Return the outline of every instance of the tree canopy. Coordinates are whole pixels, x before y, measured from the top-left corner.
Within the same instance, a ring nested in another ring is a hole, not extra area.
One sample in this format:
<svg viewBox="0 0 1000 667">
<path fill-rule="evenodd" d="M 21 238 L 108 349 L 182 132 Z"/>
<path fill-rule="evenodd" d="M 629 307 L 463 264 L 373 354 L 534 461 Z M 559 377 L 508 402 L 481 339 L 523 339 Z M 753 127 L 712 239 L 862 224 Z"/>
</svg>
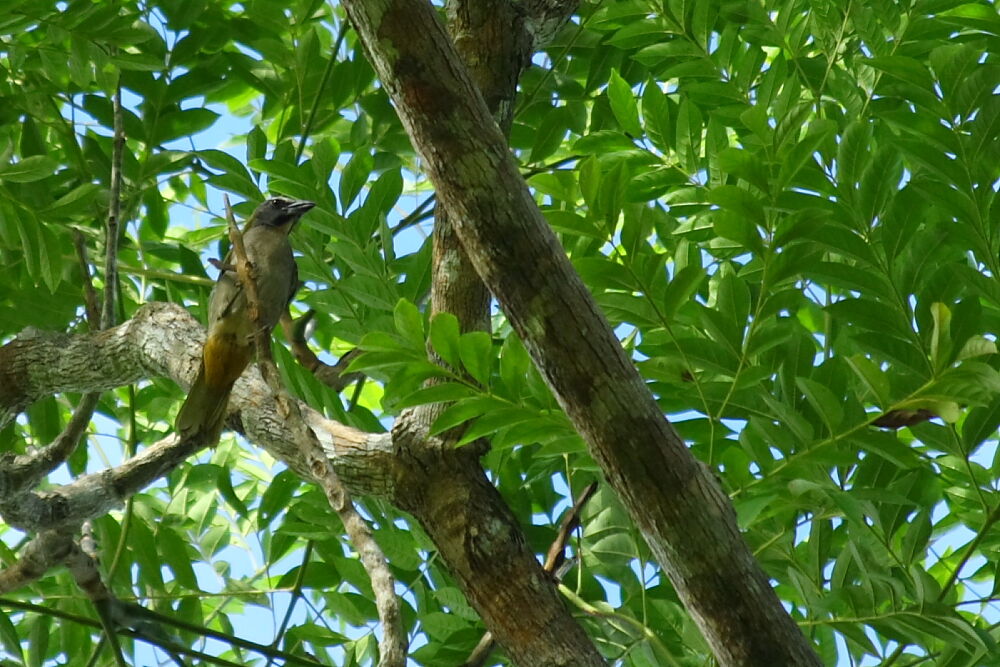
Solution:
<svg viewBox="0 0 1000 667">
<path fill-rule="evenodd" d="M 428 176 L 460 184 L 445 168 L 507 184 L 501 167 L 480 155 L 455 154 L 450 128 L 465 117 L 442 115 L 438 134 L 398 119 L 449 99 L 415 59 L 399 58 L 390 77 L 376 75 L 380 46 L 405 55 L 406 13 L 366 46 L 341 5 L 321 2 L 20 2 L 0 8 L 0 130 L 4 155 L 0 169 L 0 449 L 1 575 L 0 648 L 8 664 L 113 664 L 115 652 L 138 664 L 149 651 L 199 650 L 206 664 L 377 664 L 381 614 L 347 516 L 330 510 L 335 494 L 281 447 L 281 424 L 248 382 L 231 433 L 215 448 L 162 464 L 165 477 L 152 484 L 127 464 L 169 439 L 200 342 L 194 322 L 159 301 L 181 305 L 202 322 L 215 271 L 208 262 L 228 250 L 222 192 L 242 217 L 270 193 L 317 202 L 293 233 L 302 285 L 274 348 L 284 388 L 314 411 L 305 413 L 390 565 L 412 664 L 462 665 L 489 629 L 501 642 L 486 664 L 526 663 L 514 629 L 535 627 L 530 607 L 505 624 L 491 614 L 504 586 L 477 588 L 476 577 L 503 577 L 505 560 L 563 550 L 568 560 L 545 579 L 506 582 L 535 592 L 544 611 L 565 604 L 601 656 L 629 665 L 705 664 L 717 648 L 680 580 L 716 556 L 688 552 L 693 535 L 658 537 L 634 515 L 635 504 L 567 402 L 626 391 L 600 369 L 568 399 L 558 383 L 574 360 L 550 356 L 525 332 L 571 326 L 494 308 L 467 317 L 447 306 L 446 289 L 482 286 L 435 256 L 431 228 L 463 215 Z M 1000 16 L 991 2 L 600 0 L 564 4 L 551 16 L 527 1 L 479 34 L 506 35 L 506 20 L 524 21 L 534 41 L 511 79 L 490 89 L 489 46 L 465 34 L 469 2 L 440 11 L 501 129 L 534 201 L 662 413 L 731 502 L 739 532 L 788 614 L 825 664 L 999 665 L 1000 379 L 995 336 L 1000 327 Z M 30 567 L 50 534 L 82 526 L 81 548 L 114 596 L 156 612 L 106 653 L 101 604 L 74 568 Z M 449 550 L 448 516 L 462 531 L 475 512 L 503 524 L 511 539 L 464 562 Z M 503 504 L 484 506 L 464 463 L 395 456 L 413 433 L 481 466 Z M 116 471 L 102 511 L 36 510 L 55 491 Z M 542 250 L 529 256 L 517 270 L 488 276 L 478 256 L 471 261 L 489 286 L 518 286 L 526 276 L 559 277 Z M 75 440 L 31 485 L 19 481 L 15 464 L 57 447 L 66 432 Z M 353 454 L 331 422 L 371 437 L 383 467 Z M 594 481 L 578 513 L 579 532 L 560 543 L 560 519 Z M 470 507 L 451 497 L 426 510 L 439 486 L 461 489 Z M 97 314 L 116 293 L 114 318 Z M 664 481 L 663 499 L 685 493 Z"/>
</svg>

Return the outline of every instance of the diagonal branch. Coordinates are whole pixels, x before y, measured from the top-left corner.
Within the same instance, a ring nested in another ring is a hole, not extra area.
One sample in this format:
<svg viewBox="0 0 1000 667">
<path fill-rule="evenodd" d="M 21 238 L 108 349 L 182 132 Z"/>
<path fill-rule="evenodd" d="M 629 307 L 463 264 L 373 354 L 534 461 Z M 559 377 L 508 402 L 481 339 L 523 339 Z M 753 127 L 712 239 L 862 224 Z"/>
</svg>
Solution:
<svg viewBox="0 0 1000 667">
<path fill-rule="evenodd" d="M 72 543 L 66 541 L 64 532 L 55 530 L 44 530 L 35 536 L 19 552 L 17 561 L 12 565 L 0 571 L 0 594 L 19 589 L 43 576 L 47 571 L 65 559 L 69 552 Z"/>
<path fill-rule="evenodd" d="M 48 474 L 69 457 L 80 441 L 90 421 L 99 399 L 100 393 L 93 392 L 84 395 L 66 426 L 53 442 L 35 453 L 0 458 L 0 499 L 5 502 L 34 487 Z"/>
<path fill-rule="evenodd" d="M 550 546 L 543 568 L 547 573 L 551 574 L 556 582 L 561 582 L 566 570 L 571 568 L 563 568 L 564 563 L 571 565 L 573 561 L 565 561 L 565 550 L 572 532 L 580 525 L 580 516 L 584 507 L 596 491 L 598 486 L 595 481 L 586 486 L 578 496 L 573 506 L 563 516 L 556 538 Z M 488 659 L 495 645 L 495 641 L 491 632 L 487 631 L 482 637 L 462 667 L 482 667 Z"/>
<path fill-rule="evenodd" d="M 709 469 L 695 459 L 667 420 L 538 209 L 487 106 L 463 67 L 432 6 L 424 0 L 344 0 L 343 4 L 417 151 L 422 155 L 441 204 L 452 214 L 456 230 L 478 273 L 498 300 L 536 365 L 649 544 L 721 664 L 820 665 L 819 658 L 787 612 L 741 536 L 732 505 Z"/>
<path fill-rule="evenodd" d="M 169 472 L 205 446 L 171 435 L 149 447 L 117 467 L 81 476 L 72 482 L 48 491 L 31 491 L 0 502 L 0 514 L 9 525 L 28 531 L 74 528 L 86 520 L 102 516 L 112 509 L 121 506 L 127 498 Z"/>
</svg>

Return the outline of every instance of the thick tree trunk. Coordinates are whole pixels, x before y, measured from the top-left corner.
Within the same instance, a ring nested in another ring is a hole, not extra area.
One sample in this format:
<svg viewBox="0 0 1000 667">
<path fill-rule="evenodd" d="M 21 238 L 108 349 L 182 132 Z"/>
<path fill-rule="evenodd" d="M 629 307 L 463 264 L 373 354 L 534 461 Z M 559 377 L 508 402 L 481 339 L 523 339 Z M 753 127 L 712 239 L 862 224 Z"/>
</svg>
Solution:
<svg viewBox="0 0 1000 667">
<path fill-rule="evenodd" d="M 454 448 L 462 429 L 428 439 L 427 428 L 447 405 L 429 403 L 404 412 L 393 431 L 394 441 L 404 456 L 422 462 L 413 467 L 393 500 L 413 514 L 431 537 L 469 601 L 515 664 L 529 666 L 606 664 L 596 648 L 567 609 L 553 582 L 526 543 L 524 532 L 496 489 L 489 483 L 476 457 L 477 447 Z M 501 125 L 509 125 L 518 76 L 528 59 L 529 40 L 520 10 L 508 0 L 461 0 L 449 3 L 450 27 L 466 61 L 472 66 L 475 80 Z M 462 247 L 447 207 L 437 206 L 435 216 L 431 315 L 446 312 L 456 316 L 462 331 L 490 330 L 490 295 Z"/>
<path fill-rule="evenodd" d="M 423 0 L 344 0 L 344 5 L 435 184 L 440 203 L 448 208 L 457 232 L 478 273 L 497 297 L 539 368 L 645 536 L 722 665 L 819 665 L 819 658 L 784 609 L 738 531 L 732 507 L 711 472 L 693 458 L 657 406 L 538 210 L 508 151 L 502 135 L 429 4 Z"/>
</svg>

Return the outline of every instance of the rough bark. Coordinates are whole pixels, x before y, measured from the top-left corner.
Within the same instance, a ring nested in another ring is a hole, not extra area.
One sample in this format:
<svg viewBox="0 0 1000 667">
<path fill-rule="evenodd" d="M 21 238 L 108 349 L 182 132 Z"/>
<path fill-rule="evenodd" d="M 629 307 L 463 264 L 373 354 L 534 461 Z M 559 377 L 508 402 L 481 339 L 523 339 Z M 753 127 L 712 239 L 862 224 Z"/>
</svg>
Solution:
<svg viewBox="0 0 1000 667">
<path fill-rule="evenodd" d="M 495 488 L 489 483 L 477 459 L 478 447 L 454 448 L 461 430 L 428 439 L 427 430 L 445 404 L 418 406 L 402 415 L 392 433 L 403 455 L 422 462 L 405 479 L 396 498 L 399 505 L 414 515 L 434 542 L 469 601 L 515 664 L 535 666 L 562 665 L 604 665 L 604 658 L 568 612 L 551 576 L 545 573 L 533 552 L 528 547 L 521 527 Z M 450 29 L 499 123 L 509 127 L 518 77 L 528 60 L 528 39 L 521 10 L 508 0 L 474 0 L 449 3 Z M 431 315 L 444 312 L 456 315 L 461 331 L 490 330 L 490 295 L 462 247 L 446 208 L 437 206 L 435 218 Z"/>
<path fill-rule="evenodd" d="M 65 392 L 100 391 L 132 383 L 144 378 L 166 376 L 187 387 L 195 376 L 205 335 L 204 329 L 186 310 L 174 304 L 150 303 L 139 309 L 132 319 L 112 329 L 93 334 L 70 335 L 36 332 L 21 335 L 0 348 L 0 368 L 5 369 L 0 398 L 0 429 L 15 415 L 40 397 Z M 304 404 L 300 404 L 304 419 L 316 433 L 324 449 L 336 463 L 337 471 L 353 493 L 390 497 L 402 470 L 388 434 L 368 434 L 327 419 Z M 312 478 L 309 462 L 302 457 L 299 445 L 288 433 L 273 396 L 254 367 L 236 383 L 230 403 L 231 422 L 236 422 L 247 437 L 307 479 Z M 0 491 L 4 491 L 5 475 L 0 474 Z"/>
<path fill-rule="evenodd" d="M 437 450 L 423 446 L 422 442 L 407 444 L 407 435 L 394 432 L 400 447 L 419 456 L 419 462 L 401 482 L 396 500 L 400 507 L 414 514 L 429 533 L 471 605 L 475 608 L 514 664 L 527 667 L 598 666 L 606 663 L 568 610 L 551 577 L 545 573 L 525 541 L 521 528 L 500 495 L 488 480 L 478 462 L 476 453 L 469 448 Z"/>
<path fill-rule="evenodd" d="M 344 0 L 343 4 L 432 179 L 440 201 L 452 214 L 455 228 L 478 273 L 497 298 L 539 368 L 647 540 L 722 665 L 819 665 L 819 658 L 784 609 L 739 532 L 731 505 L 710 471 L 692 457 L 673 428 L 667 422 L 538 210 L 481 96 L 461 64 L 432 7 L 423 0 Z"/>
</svg>

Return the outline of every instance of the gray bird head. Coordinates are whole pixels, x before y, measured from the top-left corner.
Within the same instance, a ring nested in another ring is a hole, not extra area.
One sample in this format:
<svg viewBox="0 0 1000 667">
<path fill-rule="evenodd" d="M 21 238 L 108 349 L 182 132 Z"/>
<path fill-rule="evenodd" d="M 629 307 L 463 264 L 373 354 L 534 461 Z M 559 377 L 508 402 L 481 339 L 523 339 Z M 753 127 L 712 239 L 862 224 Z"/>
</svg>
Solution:
<svg viewBox="0 0 1000 667">
<path fill-rule="evenodd" d="M 253 226 L 264 225 L 278 228 L 288 226 L 287 232 L 300 217 L 314 207 L 315 203 L 304 200 L 298 200 L 282 197 L 275 197 L 267 200 L 258 206 L 253 214 Z"/>
</svg>

